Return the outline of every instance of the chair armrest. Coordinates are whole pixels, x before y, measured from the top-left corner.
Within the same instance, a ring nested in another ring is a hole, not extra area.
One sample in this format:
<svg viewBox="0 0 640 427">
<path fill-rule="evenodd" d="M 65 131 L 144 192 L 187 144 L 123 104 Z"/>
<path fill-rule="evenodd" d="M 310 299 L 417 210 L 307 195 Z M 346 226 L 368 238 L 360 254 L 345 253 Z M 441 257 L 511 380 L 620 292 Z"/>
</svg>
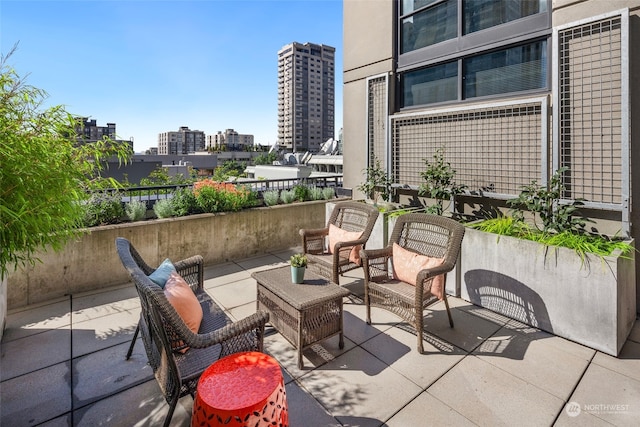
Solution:
<svg viewBox="0 0 640 427">
<path fill-rule="evenodd" d="M 229 324 L 221 328 L 206 334 L 197 334 L 189 333 L 184 336 L 185 344 L 190 347 L 197 348 L 205 348 L 213 345 L 220 344 L 225 348 L 225 343 L 240 337 L 235 344 L 240 346 L 229 353 L 240 351 L 257 350 L 262 351 L 265 325 L 269 319 L 269 312 L 259 311 L 238 321 Z M 251 340 L 242 336 L 257 330 L 256 342 L 251 342 Z"/>
<path fill-rule="evenodd" d="M 176 262 L 175 261 L 174 266 L 179 275 L 185 279 L 194 292 L 203 289 L 203 285 L 204 263 L 202 255 L 196 255 Z"/>
<path fill-rule="evenodd" d="M 325 237 L 328 236 L 328 227 L 320 229 L 300 229 L 299 233 L 302 237 L 302 245 L 304 253 L 317 254 L 322 254 L 324 251 L 324 245 Z"/>
<path fill-rule="evenodd" d="M 365 279 L 365 284 L 371 281 L 376 281 L 389 279 L 389 260 L 392 255 L 392 247 L 389 246 L 381 249 L 364 249 L 360 250 L 360 256 L 362 260 Z"/>
<path fill-rule="evenodd" d="M 421 295 L 424 291 L 424 284 L 435 277 L 447 273 L 453 269 L 453 264 L 444 263 L 440 265 L 432 268 L 420 270 L 418 273 L 416 280 L 416 295 Z"/>
<path fill-rule="evenodd" d="M 328 235 L 328 231 L 329 231 L 327 227 L 319 229 L 301 229 L 299 230 L 299 234 L 304 237 L 310 238 L 317 237 L 323 237 Z"/>
</svg>

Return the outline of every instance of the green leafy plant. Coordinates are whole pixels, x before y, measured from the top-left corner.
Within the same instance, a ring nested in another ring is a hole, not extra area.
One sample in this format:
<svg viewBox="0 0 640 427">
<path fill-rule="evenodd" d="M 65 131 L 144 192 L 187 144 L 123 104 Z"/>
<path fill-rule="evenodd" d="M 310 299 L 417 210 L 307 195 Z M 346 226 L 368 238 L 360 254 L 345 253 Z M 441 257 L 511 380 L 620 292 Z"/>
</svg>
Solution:
<svg viewBox="0 0 640 427">
<path fill-rule="evenodd" d="M 524 220 L 523 210 L 533 213 L 533 225 L 538 229 L 547 233 L 562 233 L 566 231 L 578 234 L 582 234 L 587 221 L 594 222 L 577 215 L 578 211 L 584 204 L 584 199 L 576 199 L 569 203 L 561 203 L 560 200 L 565 190 L 562 180 L 563 175 L 568 171 L 568 167 L 562 167 L 553 174 L 547 186 L 541 186 L 535 181 L 524 187 L 518 197 L 507 202 L 514 210 L 513 216 L 517 219 Z M 537 215 L 543 223 L 541 227 L 537 222 Z"/>
<path fill-rule="evenodd" d="M 280 193 L 280 199 L 284 202 L 282 203 L 288 204 L 292 203 L 296 200 L 296 196 L 294 191 L 292 190 L 282 190 Z"/>
<path fill-rule="evenodd" d="M 300 253 L 299 253 L 292 255 L 290 258 L 290 263 L 292 267 L 306 267 L 308 262 L 307 258 L 304 254 Z"/>
<path fill-rule="evenodd" d="M 120 222 L 125 213 L 122 203 L 122 196 L 120 193 L 98 192 L 93 192 L 90 198 L 86 202 L 84 206 L 85 211 L 83 224 L 87 227 L 92 227 L 96 226 L 116 223 Z"/>
<path fill-rule="evenodd" d="M 278 190 L 268 190 L 264 192 L 263 193 L 263 199 L 266 206 L 272 206 L 277 205 L 280 197 L 280 194 Z"/>
<path fill-rule="evenodd" d="M 458 184 L 455 181 L 456 171 L 451 167 L 450 163 L 444 160 L 444 148 L 439 148 L 435 152 L 431 161 L 424 159 L 425 165 L 425 171 L 421 172 L 421 176 L 425 182 L 421 184 L 418 190 L 419 195 L 428 197 L 435 200 L 435 204 L 426 207 L 427 212 L 438 215 L 442 215 L 444 211 L 444 201 L 447 200 L 451 203 L 456 196 L 462 194 L 467 186 Z"/>
<path fill-rule="evenodd" d="M 379 159 L 374 156 L 371 161 L 371 165 L 364 170 L 366 180 L 355 188 L 364 193 L 368 199 L 372 200 L 374 204 L 377 204 L 380 197 L 386 202 L 390 202 L 391 192 L 391 187 L 394 182 L 392 178 L 388 176 L 386 172 L 382 167 Z"/>
<path fill-rule="evenodd" d="M 200 213 L 202 213 L 202 209 L 198 205 L 197 201 L 192 189 L 188 188 L 180 188 L 173 193 L 171 200 L 173 207 L 175 215 L 179 217 L 184 216 Z"/>
<path fill-rule="evenodd" d="M 293 191 L 295 196 L 295 200 L 302 202 L 310 199 L 310 188 L 305 185 L 302 184 L 298 184 L 293 187 Z"/>
<path fill-rule="evenodd" d="M 600 256 L 606 256 L 611 255 L 614 251 L 619 250 L 623 256 L 627 255 L 635 249 L 632 246 L 625 242 L 615 238 L 609 238 L 605 236 L 582 233 L 577 233 L 567 230 L 557 233 L 550 233 L 542 231 L 539 229 L 511 216 L 502 216 L 491 218 L 475 223 L 469 224 L 468 227 L 495 234 L 505 236 L 509 236 L 537 242 L 546 246 L 563 247 L 574 250 L 579 257 L 584 260 L 587 253 L 591 253 Z"/>
<path fill-rule="evenodd" d="M 324 198 L 323 193 L 323 189 L 318 187 L 313 186 L 309 188 L 309 196 L 310 200 L 323 200 Z"/>
<path fill-rule="evenodd" d="M 322 191 L 323 195 L 323 199 L 328 200 L 329 200 L 335 197 L 335 189 L 331 187 L 324 187 Z"/>
<path fill-rule="evenodd" d="M 107 159 L 115 155 L 121 163 L 127 162 L 132 154 L 129 145 L 106 139 L 94 143 L 78 144 L 75 131 L 77 120 L 61 106 L 54 106 L 46 109 L 40 108 L 47 97 L 46 91 L 30 86 L 6 61 L 16 50 L 15 46 L 8 54 L 0 56 L 0 225 L 0 277 L 6 277 L 9 268 L 16 268 L 20 265 L 33 264 L 38 260 L 36 251 L 49 247 L 56 251 L 62 249 L 67 242 L 79 234 L 84 223 L 84 203 L 88 197 L 86 190 L 91 182 L 99 177 Z M 118 183 L 114 179 L 111 187 L 116 187 Z"/>
<path fill-rule="evenodd" d="M 138 200 L 131 200 L 125 204 L 125 213 L 127 217 L 128 217 L 130 221 L 139 221 L 145 218 L 147 207 L 145 202 Z"/>
<path fill-rule="evenodd" d="M 153 210 L 157 218 L 169 218 L 175 216 L 175 213 L 172 201 L 171 199 L 160 199 L 155 202 L 153 206 Z"/>
</svg>

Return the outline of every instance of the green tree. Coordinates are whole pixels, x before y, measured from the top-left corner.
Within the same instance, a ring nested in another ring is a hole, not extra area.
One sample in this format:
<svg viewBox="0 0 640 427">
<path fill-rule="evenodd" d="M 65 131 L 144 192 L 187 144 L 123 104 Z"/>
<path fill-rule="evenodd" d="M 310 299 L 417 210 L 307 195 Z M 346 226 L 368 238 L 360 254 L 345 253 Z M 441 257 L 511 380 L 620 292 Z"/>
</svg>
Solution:
<svg viewBox="0 0 640 427">
<path fill-rule="evenodd" d="M 43 109 L 42 105 L 47 96 L 45 91 L 30 85 L 6 62 L 15 50 L 15 46 L 8 54 L 0 56 L 0 224 L 0 276 L 5 277 L 9 269 L 37 261 L 36 251 L 49 248 L 60 251 L 68 240 L 80 233 L 84 214 L 83 202 L 88 198 L 87 188 L 92 181 L 98 179 L 107 158 L 117 156 L 121 163 L 129 160 L 132 154 L 128 144 L 121 144 L 109 139 L 87 144 L 77 144 L 75 136 L 75 119 L 62 105 Z M 119 184 L 113 179 L 113 187 Z"/>
</svg>

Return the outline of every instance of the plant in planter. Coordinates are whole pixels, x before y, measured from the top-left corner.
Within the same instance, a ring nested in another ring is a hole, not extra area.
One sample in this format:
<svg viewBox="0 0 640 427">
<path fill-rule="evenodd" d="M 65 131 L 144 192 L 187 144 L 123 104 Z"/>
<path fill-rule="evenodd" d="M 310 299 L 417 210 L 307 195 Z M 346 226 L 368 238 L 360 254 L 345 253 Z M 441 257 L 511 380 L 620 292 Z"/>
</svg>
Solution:
<svg viewBox="0 0 640 427">
<path fill-rule="evenodd" d="M 386 172 L 382 167 L 379 159 L 373 157 L 372 161 L 372 165 L 365 169 L 366 178 L 364 182 L 357 186 L 356 189 L 364 193 L 368 199 L 372 200 L 374 205 L 378 207 L 378 202 L 381 197 L 384 202 L 389 202 L 391 195 L 391 187 L 394 182 L 393 178 L 389 177 Z"/>
<path fill-rule="evenodd" d="M 304 279 L 304 275 L 308 260 L 306 256 L 302 253 L 298 253 L 291 256 L 290 259 L 292 282 L 298 284 L 303 283 Z"/>
<path fill-rule="evenodd" d="M 551 179 L 548 187 L 538 186 L 535 182 L 523 188 L 523 193 L 509 204 L 515 208 L 513 215 L 486 220 L 470 225 L 463 242 L 460 267 L 461 296 L 468 301 L 541 329 L 615 356 L 620 350 L 630 332 L 636 317 L 634 242 L 587 233 L 583 228 L 588 219 L 579 217 L 577 209 L 583 204 L 580 199 L 571 204 L 560 204 L 559 199 L 564 191 L 561 180 L 562 168 Z M 538 214 L 538 218 L 524 219 L 524 211 L 526 207 Z"/>
<path fill-rule="evenodd" d="M 9 271 L 28 264 L 33 264 L 38 260 L 36 252 L 41 249 L 50 248 L 57 251 L 81 232 L 85 212 L 84 205 L 88 196 L 86 191 L 91 181 L 98 176 L 104 164 L 103 160 L 116 155 L 121 162 L 127 162 L 132 153 L 128 144 L 121 144 L 108 139 L 90 143 L 79 143 L 76 139 L 77 120 L 60 105 L 43 110 L 41 106 L 47 95 L 45 91 L 31 86 L 11 67 L 7 64 L 7 60 L 15 50 L 15 46 L 9 54 L 0 58 L 0 165 L 0 263 L 0 278 L 6 279 Z M 6 289 L 1 289 L 2 301 L 6 301 Z M 0 321 L 4 321 L 6 312 L 0 312 Z M 113 180 L 114 188 L 119 184 Z M 6 309 L 6 303 L 1 308 Z"/>
<path fill-rule="evenodd" d="M 444 201 L 448 200 L 450 204 L 454 202 L 454 198 L 464 192 L 467 186 L 455 183 L 455 179 L 456 172 L 449 163 L 444 160 L 444 149 L 439 147 L 434 154 L 432 163 L 428 159 L 424 159 L 426 170 L 420 174 L 425 182 L 420 185 L 418 192 L 419 195 L 428 197 L 435 200 L 435 204 L 426 207 L 426 212 L 438 215 L 442 215 L 445 208 Z"/>
</svg>

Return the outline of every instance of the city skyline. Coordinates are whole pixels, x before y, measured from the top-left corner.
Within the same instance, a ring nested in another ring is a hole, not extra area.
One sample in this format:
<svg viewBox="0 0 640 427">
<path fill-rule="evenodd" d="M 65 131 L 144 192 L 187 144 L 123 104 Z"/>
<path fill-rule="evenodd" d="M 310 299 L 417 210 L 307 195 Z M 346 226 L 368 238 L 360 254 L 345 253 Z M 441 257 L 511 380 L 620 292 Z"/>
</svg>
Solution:
<svg viewBox="0 0 640 427">
<path fill-rule="evenodd" d="M 28 1 L 4 1 L 0 10 L 1 52 L 5 56 L 17 42 L 17 49 L 8 62 L 29 84 L 46 91 L 49 95 L 43 106 L 64 105 L 71 114 L 95 119 L 100 126 L 115 122 L 118 139 L 134 140 L 134 149 L 137 153 L 158 145 L 158 134 L 185 126 L 211 134 L 231 128 L 241 133 L 254 135 L 256 144 L 271 145 L 277 141 L 277 76 L 278 52 L 283 46 L 293 42 L 326 44 L 336 48 L 335 138 L 342 126 L 342 2 L 337 0 L 284 1 L 266 0 L 243 1 L 215 0 L 189 1 Z"/>
</svg>

